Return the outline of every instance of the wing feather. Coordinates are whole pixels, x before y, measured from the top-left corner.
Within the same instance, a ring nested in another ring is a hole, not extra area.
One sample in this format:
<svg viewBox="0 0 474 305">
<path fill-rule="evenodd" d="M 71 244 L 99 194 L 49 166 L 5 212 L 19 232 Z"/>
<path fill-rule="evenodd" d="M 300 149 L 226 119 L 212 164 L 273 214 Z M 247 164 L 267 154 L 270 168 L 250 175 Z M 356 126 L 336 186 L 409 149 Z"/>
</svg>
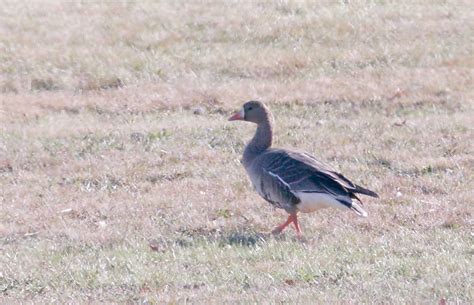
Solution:
<svg viewBox="0 0 474 305">
<path fill-rule="evenodd" d="M 266 153 L 263 164 L 264 170 L 271 176 L 276 179 L 293 193 L 299 192 L 314 193 L 324 193 L 329 194 L 346 205 L 350 204 L 351 200 L 350 194 L 353 187 L 352 183 L 341 178 L 328 166 L 307 154 L 274 149 Z"/>
<path fill-rule="evenodd" d="M 260 179 L 260 184 L 257 190 L 264 199 L 277 207 L 282 208 L 286 210 L 291 210 L 295 208 L 293 207 L 301 201 L 295 194 L 292 190 L 290 185 L 278 175 L 271 171 L 262 168 Z"/>
</svg>

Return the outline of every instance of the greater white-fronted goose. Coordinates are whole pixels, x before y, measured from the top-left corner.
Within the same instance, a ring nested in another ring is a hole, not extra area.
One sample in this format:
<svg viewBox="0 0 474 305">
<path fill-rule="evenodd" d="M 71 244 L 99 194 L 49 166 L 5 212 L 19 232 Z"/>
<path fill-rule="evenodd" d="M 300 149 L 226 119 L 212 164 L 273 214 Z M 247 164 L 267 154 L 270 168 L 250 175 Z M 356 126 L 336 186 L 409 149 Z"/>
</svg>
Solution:
<svg viewBox="0 0 474 305">
<path fill-rule="evenodd" d="M 263 103 L 256 101 L 249 101 L 243 105 L 242 109 L 230 117 L 228 121 L 241 120 L 256 123 L 257 127 L 255 135 L 245 148 L 243 155 L 243 164 L 258 194 L 275 207 L 283 209 L 290 214 L 287 221 L 275 228 L 272 232 L 277 234 L 282 232 L 290 223 L 294 224 L 298 236 L 301 236 L 301 230 L 297 218 L 297 212 L 309 213 L 327 207 L 334 207 L 353 210 L 358 216 L 366 217 L 367 213 L 361 206 L 362 202 L 355 194 L 362 194 L 374 197 L 379 197 L 376 193 L 358 185 L 352 182 L 329 166 L 319 161 L 307 153 L 283 149 L 271 148 L 273 131 L 271 115 L 268 109 Z"/>
</svg>

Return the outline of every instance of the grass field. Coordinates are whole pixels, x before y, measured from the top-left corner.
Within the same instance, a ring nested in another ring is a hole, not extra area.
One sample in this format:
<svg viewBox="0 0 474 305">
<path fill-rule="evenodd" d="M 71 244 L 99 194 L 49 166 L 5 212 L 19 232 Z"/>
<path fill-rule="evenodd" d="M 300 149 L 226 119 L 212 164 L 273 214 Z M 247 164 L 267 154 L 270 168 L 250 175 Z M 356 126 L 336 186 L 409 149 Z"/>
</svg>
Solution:
<svg viewBox="0 0 474 305">
<path fill-rule="evenodd" d="M 5 1 L 0 9 L 0 303 L 24 302 L 47 303 L 131 302 L 136 303 L 323 303 L 472 304 L 474 300 L 474 148 L 474 11 L 470 1 L 402 1 L 227 2 L 223 1 L 98 2 L 90 1 Z M 263 101 L 273 110 L 276 124 L 275 145 L 308 151 L 379 194 L 381 199 L 365 199 L 365 207 L 370 216 L 364 220 L 349 212 L 330 210 L 300 216 L 305 239 L 298 241 L 291 228 L 278 238 L 267 234 L 287 216 L 264 202 L 253 190 L 239 161 L 245 144 L 255 129 L 251 124 L 226 122 L 227 117 L 249 98 Z"/>
</svg>

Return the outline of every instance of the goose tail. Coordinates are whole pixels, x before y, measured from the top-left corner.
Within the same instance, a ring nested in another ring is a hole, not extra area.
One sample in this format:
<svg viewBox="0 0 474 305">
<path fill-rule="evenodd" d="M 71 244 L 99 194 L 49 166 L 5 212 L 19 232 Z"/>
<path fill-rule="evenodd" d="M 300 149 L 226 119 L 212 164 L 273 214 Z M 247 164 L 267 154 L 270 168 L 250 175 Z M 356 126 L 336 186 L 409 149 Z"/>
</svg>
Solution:
<svg viewBox="0 0 474 305">
<path fill-rule="evenodd" d="M 356 186 L 355 190 L 352 191 L 355 193 L 363 194 L 365 195 L 377 198 L 379 198 L 379 195 L 376 193 L 370 190 L 365 188 L 358 185 L 354 185 Z"/>
</svg>

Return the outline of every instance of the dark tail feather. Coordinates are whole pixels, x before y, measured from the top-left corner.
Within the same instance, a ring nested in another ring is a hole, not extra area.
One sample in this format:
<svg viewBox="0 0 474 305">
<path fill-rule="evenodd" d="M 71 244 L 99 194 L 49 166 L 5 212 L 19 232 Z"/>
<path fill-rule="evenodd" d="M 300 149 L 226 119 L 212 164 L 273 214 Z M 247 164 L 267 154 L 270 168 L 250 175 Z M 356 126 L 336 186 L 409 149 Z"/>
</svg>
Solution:
<svg viewBox="0 0 474 305">
<path fill-rule="evenodd" d="M 354 185 L 356 186 L 356 189 L 352 191 L 355 193 L 358 193 L 366 195 L 377 198 L 379 197 L 378 194 L 372 191 L 358 185 Z"/>
</svg>

